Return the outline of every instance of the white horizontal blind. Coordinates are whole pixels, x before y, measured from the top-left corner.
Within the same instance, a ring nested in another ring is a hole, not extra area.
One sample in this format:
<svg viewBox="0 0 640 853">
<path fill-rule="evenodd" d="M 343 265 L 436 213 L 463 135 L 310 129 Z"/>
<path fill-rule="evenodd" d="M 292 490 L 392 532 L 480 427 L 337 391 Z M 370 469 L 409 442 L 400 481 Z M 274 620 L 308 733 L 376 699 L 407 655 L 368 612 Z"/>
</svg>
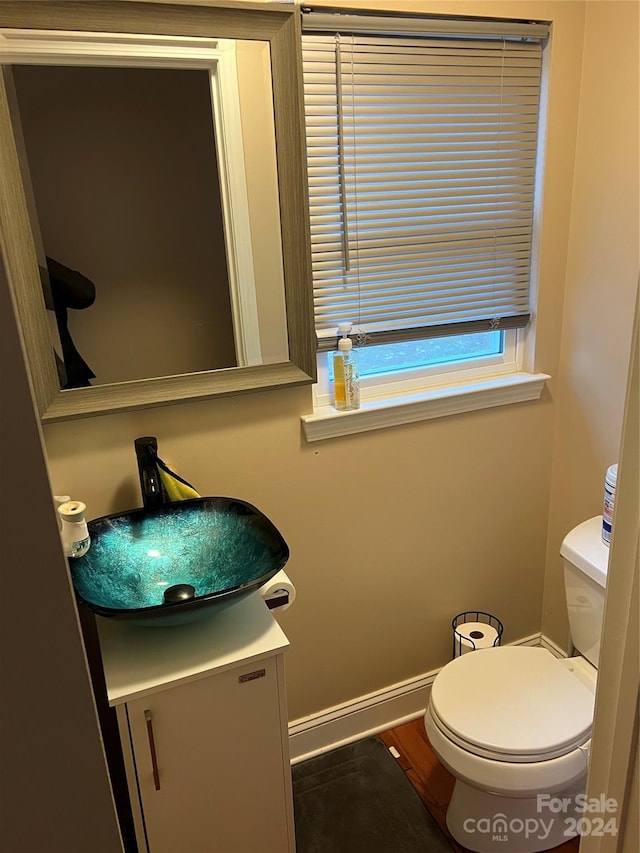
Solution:
<svg viewBox="0 0 640 853">
<path fill-rule="evenodd" d="M 526 325 L 529 319 L 529 277 L 540 85 L 541 43 L 498 38 L 446 38 L 321 34 L 303 35 L 303 47 L 315 316 L 320 348 L 332 347 L 338 323 L 347 320 L 372 343 Z"/>
</svg>

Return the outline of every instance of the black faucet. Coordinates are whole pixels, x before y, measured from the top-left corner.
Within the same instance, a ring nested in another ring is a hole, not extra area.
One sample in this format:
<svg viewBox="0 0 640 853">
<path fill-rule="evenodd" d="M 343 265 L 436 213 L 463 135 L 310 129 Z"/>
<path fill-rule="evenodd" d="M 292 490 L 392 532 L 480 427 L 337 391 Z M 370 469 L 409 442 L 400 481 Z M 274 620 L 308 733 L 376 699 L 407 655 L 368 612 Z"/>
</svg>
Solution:
<svg viewBox="0 0 640 853">
<path fill-rule="evenodd" d="M 145 508 L 153 508 L 166 504 L 157 463 L 157 437 L 148 436 L 135 439 L 134 443 L 137 459 L 143 503 Z"/>
</svg>

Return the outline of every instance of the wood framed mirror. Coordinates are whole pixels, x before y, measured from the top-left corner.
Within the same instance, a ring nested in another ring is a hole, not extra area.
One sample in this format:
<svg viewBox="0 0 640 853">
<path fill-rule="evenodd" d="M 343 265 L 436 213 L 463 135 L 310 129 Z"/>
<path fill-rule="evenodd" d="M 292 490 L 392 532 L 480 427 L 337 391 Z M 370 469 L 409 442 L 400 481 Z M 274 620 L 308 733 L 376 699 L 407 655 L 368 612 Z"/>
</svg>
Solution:
<svg viewBox="0 0 640 853">
<path fill-rule="evenodd" d="M 247 4 L 53 0 L 9 0 L 0 4 L 0 234 L 2 258 L 22 332 L 37 405 L 44 422 L 310 382 L 316 380 L 298 11 L 290 6 Z M 74 334 L 82 355 L 95 362 L 93 376 L 83 388 L 68 379 L 61 337 L 67 334 L 66 315 L 52 309 L 52 284 L 60 281 L 60 270 L 80 273 L 94 284 L 96 308 L 78 312 Z M 133 139 L 137 133 L 113 131 L 114 104 L 120 110 L 128 99 L 150 129 L 139 146 L 138 160 L 106 162 L 122 138 Z M 206 101 L 209 91 L 211 112 L 191 121 L 183 104 Z M 234 62 L 238 69 L 239 101 L 229 100 L 228 71 Z M 105 105 L 105 125 L 85 105 L 72 114 L 69 103 Z M 178 197 L 164 204 L 166 175 L 179 187 Z M 223 305 L 212 300 L 209 283 L 224 281 Z M 155 177 L 151 171 L 144 191 L 141 174 L 154 159 L 162 165 Z M 102 337 L 115 347 L 109 360 L 93 345 Z M 255 68 L 262 63 L 264 86 L 244 62 L 253 55 Z M 153 106 L 155 93 L 161 91 L 168 121 Z M 100 198 L 100 217 L 86 213 L 91 198 Z M 85 124 L 101 142 L 83 146 Z M 100 164 L 94 173 L 78 171 L 83 160 Z M 105 221 L 105 211 L 118 195 L 124 199 Z M 66 172 L 79 173 L 72 194 Z M 128 177 L 116 193 L 114 181 L 120 172 Z M 181 223 L 187 223 L 185 243 L 177 242 Z M 192 304 L 192 291 L 202 293 L 203 303 Z M 166 147 L 160 154 L 152 146 L 161 137 Z M 166 358 L 176 340 L 176 359 Z M 218 207 L 211 213 L 206 205 L 212 198 Z M 149 225 L 158 209 L 160 225 Z M 260 98 L 243 104 L 251 91 Z M 210 221 L 219 220 L 217 239 Z M 114 321 L 110 305 L 122 312 Z M 138 356 L 131 342 L 140 337 Z M 190 140 L 187 130 L 193 123 L 195 136 Z M 212 254 L 215 240 L 223 247 Z M 160 126 L 150 124 L 157 113 Z"/>
</svg>

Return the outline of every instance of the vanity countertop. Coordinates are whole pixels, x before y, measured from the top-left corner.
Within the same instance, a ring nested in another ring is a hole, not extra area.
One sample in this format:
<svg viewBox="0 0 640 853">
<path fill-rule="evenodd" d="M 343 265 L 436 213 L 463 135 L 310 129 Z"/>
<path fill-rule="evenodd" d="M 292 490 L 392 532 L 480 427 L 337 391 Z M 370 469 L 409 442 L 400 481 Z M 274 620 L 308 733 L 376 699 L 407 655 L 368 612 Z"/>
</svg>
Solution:
<svg viewBox="0 0 640 853">
<path fill-rule="evenodd" d="M 257 591 L 228 608 L 189 624 L 164 627 L 148 627 L 96 616 L 109 704 L 115 706 L 157 691 L 243 664 L 249 664 L 284 650 L 289 646 L 289 641 Z"/>
</svg>

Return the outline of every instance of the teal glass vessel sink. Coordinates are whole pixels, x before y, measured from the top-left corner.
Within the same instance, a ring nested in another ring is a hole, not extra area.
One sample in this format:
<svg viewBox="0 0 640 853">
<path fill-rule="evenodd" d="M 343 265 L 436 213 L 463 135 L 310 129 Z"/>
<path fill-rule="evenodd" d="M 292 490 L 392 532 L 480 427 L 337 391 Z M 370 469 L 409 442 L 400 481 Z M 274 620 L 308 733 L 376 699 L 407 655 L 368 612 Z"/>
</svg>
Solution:
<svg viewBox="0 0 640 853">
<path fill-rule="evenodd" d="M 198 618 L 214 608 L 220 609 L 234 603 L 263 585 L 285 565 L 289 556 L 288 546 L 279 532 L 266 516 L 250 504 L 240 500 L 222 497 L 206 497 L 97 518 L 87 524 L 92 545 L 83 557 L 69 559 L 73 583 L 79 603 L 102 616 L 141 621 L 151 624 L 176 624 Z"/>
</svg>

